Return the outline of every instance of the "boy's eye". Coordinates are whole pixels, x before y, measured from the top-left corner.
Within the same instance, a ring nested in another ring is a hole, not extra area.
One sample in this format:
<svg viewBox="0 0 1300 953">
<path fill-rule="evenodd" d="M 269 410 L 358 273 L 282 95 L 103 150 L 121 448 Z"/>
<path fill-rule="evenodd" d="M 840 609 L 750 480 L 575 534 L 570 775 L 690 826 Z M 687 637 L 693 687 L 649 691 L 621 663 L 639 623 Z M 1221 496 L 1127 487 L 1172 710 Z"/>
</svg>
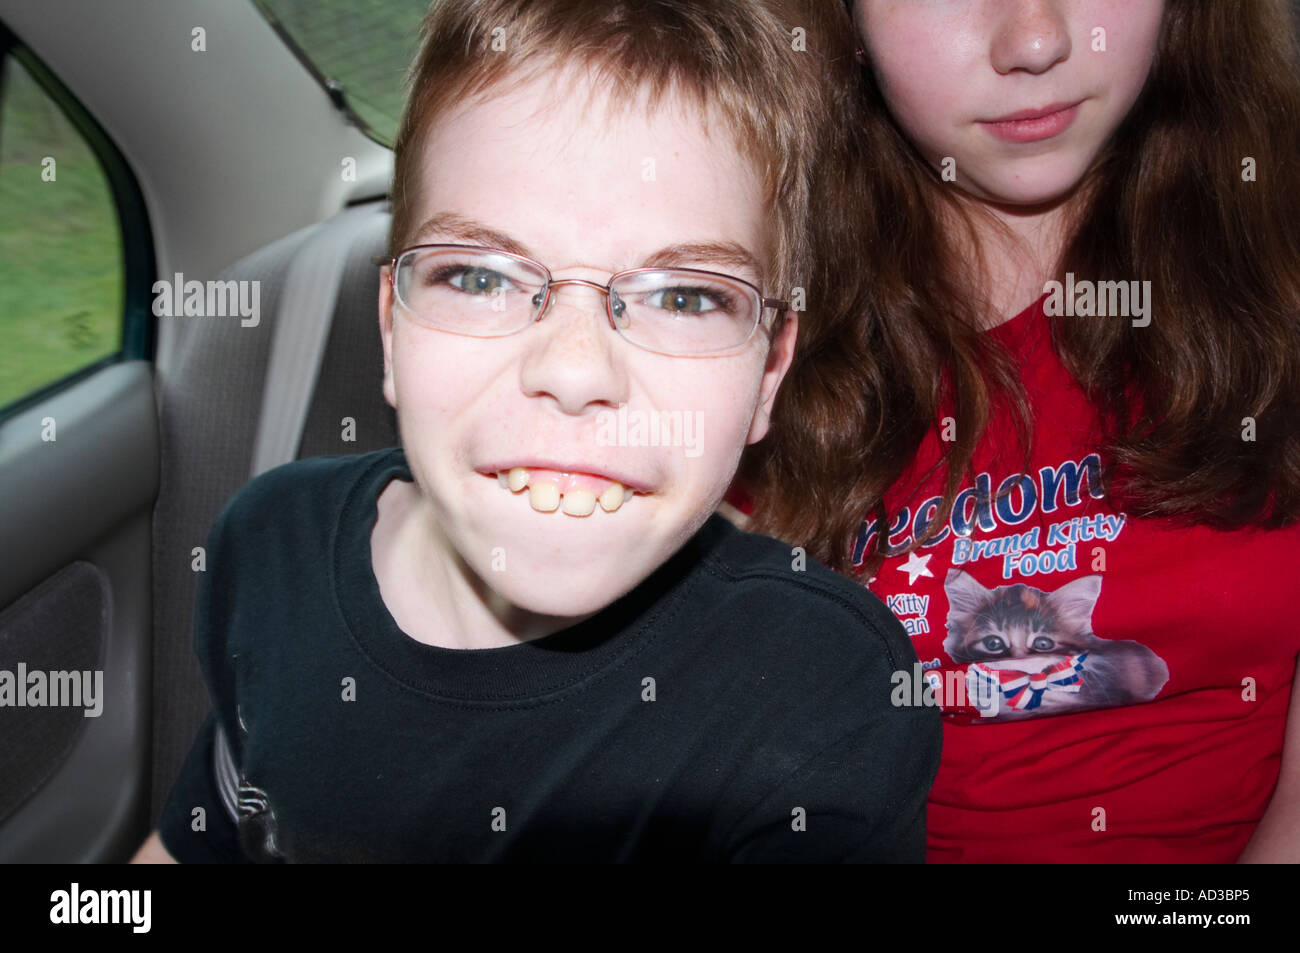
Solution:
<svg viewBox="0 0 1300 953">
<path fill-rule="evenodd" d="M 671 287 L 652 292 L 645 296 L 645 302 L 648 306 L 672 312 L 685 313 L 696 313 L 720 310 L 729 311 L 733 309 L 733 304 L 725 293 L 712 289 L 689 287 Z"/>
<path fill-rule="evenodd" d="M 483 295 L 506 289 L 512 286 L 511 281 L 498 272 L 479 267 L 449 266 L 438 273 L 433 279 L 433 283 L 447 282 L 458 290 L 471 295 Z"/>
</svg>

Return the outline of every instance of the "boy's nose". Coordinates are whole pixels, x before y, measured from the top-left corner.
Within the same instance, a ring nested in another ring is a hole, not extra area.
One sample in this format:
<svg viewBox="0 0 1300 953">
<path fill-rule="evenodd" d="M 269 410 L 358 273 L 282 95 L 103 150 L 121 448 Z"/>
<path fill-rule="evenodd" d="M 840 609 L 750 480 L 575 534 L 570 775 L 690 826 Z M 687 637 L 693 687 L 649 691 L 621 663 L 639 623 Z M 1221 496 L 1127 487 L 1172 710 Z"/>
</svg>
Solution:
<svg viewBox="0 0 1300 953">
<path fill-rule="evenodd" d="M 521 370 L 521 388 L 527 396 L 551 396 L 564 413 L 580 415 L 594 404 L 615 406 L 628 400 L 628 383 L 619 352 L 621 342 L 611 326 L 603 286 L 580 279 L 553 282 L 548 307 L 538 322 L 524 332 L 529 340 Z"/>
</svg>

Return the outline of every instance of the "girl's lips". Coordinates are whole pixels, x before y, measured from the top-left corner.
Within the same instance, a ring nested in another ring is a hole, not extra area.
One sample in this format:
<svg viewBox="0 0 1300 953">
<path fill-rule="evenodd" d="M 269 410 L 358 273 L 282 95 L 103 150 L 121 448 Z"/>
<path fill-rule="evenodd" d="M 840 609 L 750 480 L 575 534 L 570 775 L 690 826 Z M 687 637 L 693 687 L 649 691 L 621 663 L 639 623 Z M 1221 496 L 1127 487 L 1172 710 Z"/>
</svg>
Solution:
<svg viewBox="0 0 1300 953">
<path fill-rule="evenodd" d="M 1078 114 L 1080 102 L 1069 105 L 1048 107 L 1043 110 L 1019 112 L 998 120 L 981 122 L 993 135 L 1005 141 L 1019 143 L 1040 141 L 1060 134 L 1071 126 Z"/>
</svg>

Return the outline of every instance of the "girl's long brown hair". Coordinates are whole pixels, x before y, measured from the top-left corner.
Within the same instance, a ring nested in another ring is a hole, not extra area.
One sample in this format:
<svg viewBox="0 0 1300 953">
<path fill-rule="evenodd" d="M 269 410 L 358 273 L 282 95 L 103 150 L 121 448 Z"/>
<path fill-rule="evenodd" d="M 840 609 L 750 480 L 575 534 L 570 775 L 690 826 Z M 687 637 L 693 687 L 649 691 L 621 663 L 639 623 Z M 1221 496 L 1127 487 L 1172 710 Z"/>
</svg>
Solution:
<svg viewBox="0 0 1300 953">
<path fill-rule="evenodd" d="M 1059 355 L 1101 413 L 1108 493 L 1133 515 L 1171 517 L 1221 528 L 1284 525 L 1300 518 L 1300 84 L 1295 27 L 1284 0 L 1168 0 L 1158 51 L 1142 95 L 1077 193 L 1072 228 L 1054 276 L 1151 281 L 1154 316 L 1145 328 L 1124 319 L 1052 319 L 1052 338 Z M 814 206 L 822 210 L 815 286 L 808 291 L 817 311 L 801 328 L 801 349 L 778 397 L 772 433 L 745 458 L 744 481 L 755 501 L 752 528 L 794 542 L 837 570 L 850 570 L 852 545 L 864 518 L 891 519 L 882 502 L 946 407 L 956 410 L 957 432 L 940 462 L 945 503 L 912 549 L 943 528 L 991 416 L 1009 413 L 1028 453 L 1032 419 L 1012 363 L 981 328 L 980 261 L 960 253 L 958 243 L 973 236 L 972 211 L 912 148 L 891 119 L 870 69 L 862 69 L 856 94 L 865 113 L 836 145 L 839 161 L 828 162 Z M 859 570 L 873 571 L 883 557 L 884 533 L 878 533 Z M 1254 440 L 1243 439 L 1247 416 L 1254 419 Z M 1246 159 L 1254 161 L 1255 182 L 1242 175 Z"/>
</svg>

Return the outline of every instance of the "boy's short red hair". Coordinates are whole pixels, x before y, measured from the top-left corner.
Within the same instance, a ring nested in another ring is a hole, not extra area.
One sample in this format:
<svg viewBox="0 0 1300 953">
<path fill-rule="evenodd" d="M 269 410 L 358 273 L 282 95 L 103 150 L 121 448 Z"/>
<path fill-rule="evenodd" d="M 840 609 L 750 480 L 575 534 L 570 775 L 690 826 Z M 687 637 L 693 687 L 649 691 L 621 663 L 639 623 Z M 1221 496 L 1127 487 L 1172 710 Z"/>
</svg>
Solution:
<svg viewBox="0 0 1300 953">
<path fill-rule="evenodd" d="M 809 274 L 808 220 L 810 184 L 820 148 L 837 127 L 837 106 L 854 68 L 852 26 L 841 4 L 828 0 L 618 0 L 435 0 L 422 26 L 420 50 L 408 76 L 408 97 L 396 138 L 390 254 L 410 244 L 419 224 L 422 165 L 420 152 L 430 126 L 445 111 L 468 98 L 557 66 L 580 68 L 591 76 L 593 87 L 609 93 L 616 105 L 634 105 L 647 95 L 649 107 L 674 94 L 726 122 L 741 153 L 755 162 L 763 177 L 771 223 L 764 291 L 784 297 Z"/>
</svg>

